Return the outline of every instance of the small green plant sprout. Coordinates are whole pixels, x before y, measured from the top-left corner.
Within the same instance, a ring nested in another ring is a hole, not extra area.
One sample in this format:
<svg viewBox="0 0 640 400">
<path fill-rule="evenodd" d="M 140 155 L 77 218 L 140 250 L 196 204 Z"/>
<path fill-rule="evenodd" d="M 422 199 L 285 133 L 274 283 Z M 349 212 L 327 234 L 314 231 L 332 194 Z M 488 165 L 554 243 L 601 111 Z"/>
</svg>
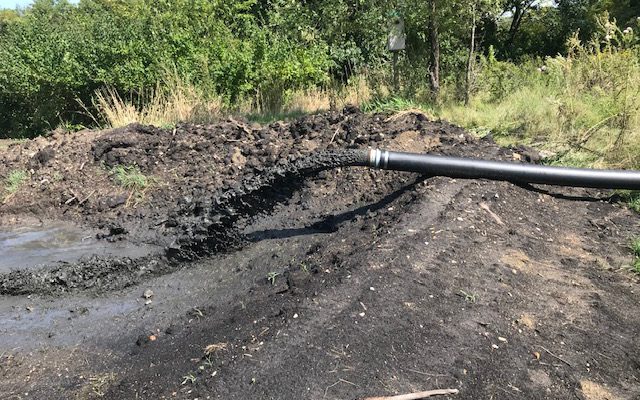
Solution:
<svg viewBox="0 0 640 400">
<path fill-rule="evenodd" d="M 87 128 L 85 126 L 81 124 L 75 124 L 71 122 L 67 121 L 63 121 L 58 127 L 58 129 L 60 129 L 64 131 L 65 132 L 77 132 Z"/>
<path fill-rule="evenodd" d="M 29 176 L 28 172 L 23 170 L 14 170 L 6 177 L 5 182 L 5 191 L 8 197 L 16 193 L 23 183 L 25 183 Z"/>
<path fill-rule="evenodd" d="M 460 290 L 460 294 L 458 294 L 466 300 L 464 301 L 466 301 L 470 303 L 476 303 L 477 297 L 477 295 L 472 293 L 469 293 L 463 290 Z"/>
<path fill-rule="evenodd" d="M 183 376 L 183 380 L 181 384 L 183 385 L 188 384 L 192 384 L 196 382 L 197 378 L 195 374 L 191 373 L 187 374 L 188 375 Z"/>
<path fill-rule="evenodd" d="M 267 279 L 271 284 L 271 285 L 275 285 L 276 281 L 276 278 L 281 275 L 279 272 L 269 272 L 266 277 Z"/>
<path fill-rule="evenodd" d="M 307 273 L 309 272 L 309 269 L 307 265 L 303 262 L 301 262 L 300 265 L 300 270 L 301 270 Z"/>
<path fill-rule="evenodd" d="M 214 363 L 211 354 L 206 354 L 205 358 L 204 356 L 202 367 L 203 366 L 206 368 L 212 368 L 214 367 Z"/>
<path fill-rule="evenodd" d="M 126 189 L 138 192 L 144 191 L 146 189 L 151 185 L 152 179 L 143 174 L 140 170 L 138 166 L 134 165 L 130 166 L 119 165 L 112 168 L 110 172 L 113 177 L 115 182 Z"/>
<path fill-rule="evenodd" d="M 61 172 L 55 171 L 52 176 L 52 180 L 55 182 L 59 182 L 63 180 L 64 180 L 64 176 Z"/>
</svg>

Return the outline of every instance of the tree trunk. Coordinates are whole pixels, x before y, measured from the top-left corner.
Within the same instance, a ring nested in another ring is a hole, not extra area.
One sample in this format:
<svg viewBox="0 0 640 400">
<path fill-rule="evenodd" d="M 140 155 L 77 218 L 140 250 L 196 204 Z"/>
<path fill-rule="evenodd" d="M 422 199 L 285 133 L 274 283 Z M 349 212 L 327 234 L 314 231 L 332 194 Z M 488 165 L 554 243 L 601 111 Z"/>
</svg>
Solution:
<svg viewBox="0 0 640 400">
<path fill-rule="evenodd" d="M 430 0 L 430 8 L 431 13 L 430 18 L 429 31 L 431 50 L 431 57 L 429 69 L 431 88 L 435 99 L 437 100 L 440 89 L 440 54 L 439 41 L 438 22 L 436 12 L 437 14 L 437 7 L 436 0 Z"/>
<path fill-rule="evenodd" d="M 473 66 L 475 59 L 474 55 L 475 49 L 475 43 L 476 21 L 476 5 L 475 2 L 472 6 L 472 18 L 471 39 L 467 62 L 465 86 L 465 90 L 464 103 L 466 107 L 469 103 L 470 99 L 471 85 L 472 74 L 473 70 Z"/>
<path fill-rule="evenodd" d="M 510 52 L 511 50 L 517 33 L 519 29 L 523 19 L 524 15 L 534 2 L 533 0 L 528 0 L 523 2 L 517 2 L 515 5 L 515 10 L 513 13 L 512 21 L 510 27 L 507 40 L 506 47 Z"/>
<path fill-rule="evenodd" d="M 523 12 L 522 8 L 518 5 L 517 5 L 513 14 L 511 23 L 507 39 L 507 49 L 511 50 L 512 45 L 513 43 L 522 18 Z"/>
</svg>

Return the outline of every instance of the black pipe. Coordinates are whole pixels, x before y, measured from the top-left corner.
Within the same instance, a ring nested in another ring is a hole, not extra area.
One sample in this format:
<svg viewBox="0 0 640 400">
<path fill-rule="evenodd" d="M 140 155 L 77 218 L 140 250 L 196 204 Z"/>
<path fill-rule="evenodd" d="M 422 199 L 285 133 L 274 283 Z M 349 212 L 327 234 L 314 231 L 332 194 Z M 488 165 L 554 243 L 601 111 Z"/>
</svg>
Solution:
<svg viewBox="0 0 640 400">
<path fill-rule="evenodd" d="M 363 165 L 375 168 L 421 173 L 433 176 L 444 176 L 454 178 L 477 179 L 484 179 L 522 183 L 530 183 L 566 186 L 596 188 L 640 190 L 640 171 L 610 170 L 604 170 L 547 166 L 499 161 L 492 161 L 455 157 L 388 151 L 375 149 L 369 151 L 368 159 Z"/>
</svg>

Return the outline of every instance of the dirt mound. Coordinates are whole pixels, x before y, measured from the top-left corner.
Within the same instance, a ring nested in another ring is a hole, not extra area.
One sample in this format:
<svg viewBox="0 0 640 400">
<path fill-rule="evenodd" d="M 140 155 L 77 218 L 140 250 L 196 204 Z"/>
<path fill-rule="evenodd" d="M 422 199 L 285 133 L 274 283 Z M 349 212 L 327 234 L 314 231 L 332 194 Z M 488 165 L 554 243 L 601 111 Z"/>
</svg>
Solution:
<svg viewBox="0 0 640 400">
<path fill-rule="evenodd" d="M 0 177 L 7 178 L 13 170 L 29 171 L 29 178 L 16 192 L 6 196 L 0 207 L 2 223 L 6 225 L 26 216 L 55 219 L 64 218 L 92 225 L 104 225 L 105 220 L 133 229 L 143 217 L 146 225 L 151 226 L 166 218 L 167 211 L 177 207 L 187 208 L 199 201 L 210 198 L 222 188 L 236 188 L 245 176 L 258 173 L 279 163 L 284 163 L 320 150 L 393 146 L 396 150 L 409 148 L 414 151 L 430 151 L 444 154 L 497 156 L 497 150 L 487 152 L 488 143 L 478 141 L 458 127 L 439 121 L 428 121 L 424 114 L 414 113 L 391 116 L 384 114 L 368 115 L 351 108 L 342 113 L 327 113 L 308 116 L 290 123 L 279 122 L 264 126 L 230 119 L 213 125 L 180 125 L 172 129 L 164 129 L 134 125 L 105 132 L 84 131 L 71 134 L 58 133 L 50 137 L 13 145 L 0 154 Z M 135 166 L 146 176 L 153 178 L 151 187 L 143 193 L 133 193 L 115 182 L 112 170 L 115 166 Z M 112 231 L 112 226 L 106 226 L 105 235 Z M 507 150 L 502 155 L 511 155 Z"/>
<path fill-rule="evenodd" d="M 80 223 L 104 230 L 98 236 L 108 240 L 127 240 L 163 245 L 165 250 L 149 257 L 101 259 L 97 257 L 53 267 L 46 266 L 38 271 L 17 271 L 0 277 L 0 294 L 50 293 L 74 290 L 111 290 L 136 284 L 142 279 L 173 271 L 185 261 L 241 246 L 243 241 L 240 231 L 253 217 L 271 210 L 275 204 L 289 199 L 304 183 L 306 176 L 313 176 L 321 171 L 350 164 L 351 149 L 379 146 L 402 150 L 507 158 L 514 154 L 487 141 L 479 141 L 459 128 L 440 121 L 430 121 L 421 113 L 407 113 L 390 116 L 364 114 L 353 108 L 348 108 L 342 113 L 328 113 L 309 116 L 287 124 L 278 122 L 265 127 L 232 120 L 209 126 L 181 125 L 173 129 L 162 129 L 135 124 L 103 133 L 83 132 L 15 145 L 3 156 L 6 161 L 2 173 L 29 168 L 30 181 L 5 200 L 2 209 L 5 220 L 19 220 L 28 216 L 53 219 L 71 218 Z M 118 166 L 135 166 L 146 176 L 152 177 L 152 188 L 141 193 L 118 186 L 112 172 Z M 389 174 L 378 174 L 350 183 L 348 190 L 361 197 L 350 201 L 367 201 L 367 187 L 390 187 Z"/>
</svg>

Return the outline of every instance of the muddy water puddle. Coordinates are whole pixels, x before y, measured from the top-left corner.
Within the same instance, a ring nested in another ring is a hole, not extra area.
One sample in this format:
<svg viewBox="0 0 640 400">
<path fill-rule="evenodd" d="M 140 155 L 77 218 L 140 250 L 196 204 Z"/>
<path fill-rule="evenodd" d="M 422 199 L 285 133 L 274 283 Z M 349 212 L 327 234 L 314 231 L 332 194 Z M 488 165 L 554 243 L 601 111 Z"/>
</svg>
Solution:
<svg viewBox="0 0 640 400">
<path fill-rule="evenodd" d="M 201 260 L 175 272 L 154 278 L 142 284 L 119 291 L 97 296 L 76 293 L 72 296 L 55 297 L 29 296 L 4 296 L 0 305 L 0 353 L 17 348 L 32 350 L 50 346 L 75 346 L 81 344 L 93 349 L 109 347 L 126 335 L 125 346 L 117 350 L 126 352 L 135 347 L 138 335 L 150 332 L 164 332 L 166 328 L 177 322 L 178 328 L 193 318 L 194 310 L 205 310 L 212 304 L 230 304 L 241 293 L 246 293 L 254 287 L 266 284 L 266 276 L 271 271 L 281 272 L 288 262 L 307 249 L 310 241 L 319 240 L 324 236 L 311 234 L 306 236 L 293 236 L 283 239 L 267 239 L 248 245 L 243 251 L 224 254 Z M 147 299 L 144 293 L 150 289 L 153 295 Z"/>
<path fill-rule="evenodd" d="M 5 273 L 13 270 L 45 265 L 53 265 L 60 262 L 71 262 L 87 256 L 109 256 L 113 255 L 137 257 L 148 254 L 154 250 L 154 246 L 144 245 L 135 245 L 128 242 L 119 242 L 113 243 L 96 239 L 95 233 L 70 224 L 55 223 L 14 228 L 9 229 L 0 227 L 0 273 Z"/>
</svg>

